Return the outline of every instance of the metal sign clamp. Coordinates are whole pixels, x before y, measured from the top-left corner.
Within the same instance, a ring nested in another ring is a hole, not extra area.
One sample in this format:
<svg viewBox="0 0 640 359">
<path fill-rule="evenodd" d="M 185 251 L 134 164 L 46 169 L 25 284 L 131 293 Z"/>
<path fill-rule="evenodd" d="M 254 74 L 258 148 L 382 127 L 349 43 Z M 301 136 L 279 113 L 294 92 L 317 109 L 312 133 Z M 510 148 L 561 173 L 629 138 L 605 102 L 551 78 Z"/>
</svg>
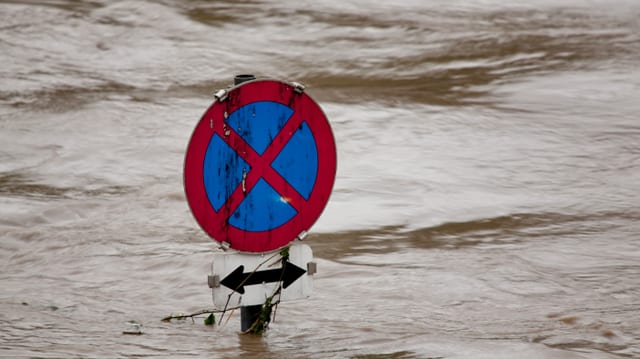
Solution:
<svg viewBox="0 0 640 359">
<path fill-rule="evenodd" d="M 290 83 L 293 87 L 295 93 L 301 94 L 303 93 L 305 89 L 304 85 L 301 84 L 297 82 L 292 82 Z"/>
<path fill-rule="evenodd" d="M 310 275 L 314 275 L 316 272 L 317 274 L 317 263 L 315 262 L 308 262 L 307 265 L 307 274 Z"/>
<path fill-rule="evenodd" d="M 208 283 L 208 287 L 212 289 L 215 288 L 220 287 L 221 283 L 220 276 L 218 275 L 208 275 L 207 279 Z"/>
<path fill-rule="evenodd" d="M 214 93 L 214 97 L 218 102 L 222 102 L 226 100 L 228 92 L 226 91 L 228 90 L 220 89 Z"/>
</svg>

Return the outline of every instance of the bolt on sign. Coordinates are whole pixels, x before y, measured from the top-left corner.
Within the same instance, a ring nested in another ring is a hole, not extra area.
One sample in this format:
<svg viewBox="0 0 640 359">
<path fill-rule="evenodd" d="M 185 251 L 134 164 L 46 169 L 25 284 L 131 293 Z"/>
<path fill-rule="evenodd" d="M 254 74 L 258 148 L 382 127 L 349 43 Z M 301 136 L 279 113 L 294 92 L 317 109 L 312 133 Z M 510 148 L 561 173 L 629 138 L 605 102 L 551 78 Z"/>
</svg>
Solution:
<svg viewBox="0 0 640 359">
<path fill-rule="evenodd" d="M 271 80 L 253 80 L 216 93 L 216 99 L 201 118 L 191 137 L 185 158 L 184 181 L 186 196 L 191 210 L 197 222 L 211 238 L 241 252 L 261 253 L 277 249 L 304 235 L 320 216 L 330 196 L 336 175 L 336 150 L 334 137 L 326 117 L 319 105 L 307 95 L 301 85 Z"/>
</svg>

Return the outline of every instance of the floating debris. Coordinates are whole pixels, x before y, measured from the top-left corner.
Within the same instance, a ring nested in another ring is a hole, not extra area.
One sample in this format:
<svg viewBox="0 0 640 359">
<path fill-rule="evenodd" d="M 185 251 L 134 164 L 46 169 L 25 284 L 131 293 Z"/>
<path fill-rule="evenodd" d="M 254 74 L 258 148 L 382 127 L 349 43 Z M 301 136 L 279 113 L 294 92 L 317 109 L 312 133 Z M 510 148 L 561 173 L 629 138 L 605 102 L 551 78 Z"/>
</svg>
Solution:
<svg viewBox="0 0 640 359">
<path fill-rule="evenodd" d="M 143 334 L 142 328 L 142 324 L 138 323 L 134 321 L 131 321 L 127 323 L 128 327 L 122 332 L 123 334 L 132 335 L 139 335 Z"/>
</svg>

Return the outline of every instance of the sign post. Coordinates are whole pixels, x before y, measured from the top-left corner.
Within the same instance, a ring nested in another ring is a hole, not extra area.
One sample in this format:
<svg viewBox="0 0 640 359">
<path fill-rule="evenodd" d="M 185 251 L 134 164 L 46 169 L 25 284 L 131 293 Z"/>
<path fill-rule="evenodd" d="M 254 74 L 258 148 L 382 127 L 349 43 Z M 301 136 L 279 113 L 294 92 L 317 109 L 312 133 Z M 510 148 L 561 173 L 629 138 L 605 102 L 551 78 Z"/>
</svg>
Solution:
<svg viewBox="0 0 640 359">
<path fill-rule="evenodd" d="M 214 101 L 197 124 L 190 140 L 185 158 L 184 183 L 187 200 L 194 217 L 203 230 L 227 251 L 214 257 L 209 284 L 213 292 L 214 304 L 218 306 L 241 305 L 242 330 L 246 331 L 255 321 L 266 299 L 278 294 L 278 300 L 296 299 L 310 296 L 312 286 L 310 277 L 315 271 L 311 248 L 305 245 L 289 245 L 292 241 L 303 238 L 322 212 L 328 200 L 334 183 L 336 171 L 336 152 L 335 141 L 327 118 L 317 103 L 306 94 L 302 85 L 271 80 L 258 80 L 252 75 L 235 76 L 233 87 L 216 92 Z"/>
</svg>

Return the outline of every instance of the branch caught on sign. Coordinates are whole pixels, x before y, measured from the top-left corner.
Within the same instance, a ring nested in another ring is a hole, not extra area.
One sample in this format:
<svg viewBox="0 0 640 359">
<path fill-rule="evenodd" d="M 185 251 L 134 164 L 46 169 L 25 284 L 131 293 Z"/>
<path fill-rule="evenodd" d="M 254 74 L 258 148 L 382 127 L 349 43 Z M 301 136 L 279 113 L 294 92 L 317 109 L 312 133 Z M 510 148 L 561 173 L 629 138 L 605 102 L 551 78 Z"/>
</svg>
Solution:
<svg viewBox="0 0 640 359">
<path fill-rule="evenodd" d="M 203 309 L 196 312 L 189 314 L 181 314 L 183 313 L 176 314 L 172 314 L 161 319 L 161 321 L 168 322 L 174 319 L 177 320 L 183 320 L 189 318 L 193 319 L 195 317 L 208 314 L 224 313 L 224 310 L 214 309 Z M 229 308 L 226 310 L 234 310 L 240 307 L 234 307 L 233 308 Z"/>
<path fill-rule="evenodd" d="M 274 259 L 278 256 L 281 256 L 277 261 L 268 265 L 270 267 L 278 263 L 282 264 L 282 269 L 279 280 L 279 284 L 275 289 L 271 296 L 265 298 L 265 302 L 262 306 L 260 313 L 252 325 L 242 334 L 256 334 L 261 335 L 267 330 L 269 325 L 275 318 L 277 307 L 280 302 L 280 298 L 283 288 L 283 279 L 285 272 L 287 262 L 289 262 L 289 247 L 287 247 L 269 257 L 257 265 L 251 273 L 238 285 L 236 289 L 242 287 L 249 279 L 253 275 L 263 266 Z M 228 311 L 227 320 L 223 322 L 226 324 L 234 312 L 242 306 L 238 305 L 234 307 L 229 307 L 229 303 L 235 290 L 229 294 L 224 309 L 203 309 L 190 314 L 172 314 L 163 318 L 162 321 L 168 322 L 172 320 L 183 320 L 189 318 L 193 319 L 199 316 L 208 315 L 204 322 L 207 326 L 215 324 L 215 313 L 222 313 L 217 325 L 222 325 L 224 316 Z"/>
<path fill-rule="evenodd" d="M 250 272 L 248 276 L 236 286 L 233 291 L 229 294 L 226 302 L 224 307 L 222 311 L 222 315 L 218 324 L 221 325 L 226 311 L 230 310 L 232 309 L 228 308 L 229 302 L 234 292 L 239 288 L 243 287 L 248 280 L 257 272 L 259 268 L 266 264 L 268 262 L 272 260 L 277 256 L 283 252 L 274 254 L 266 259 L 262 262 L 257 265 L 252 272 Z M 288 246 L 286 249 L 288 254 Z M 288 260 L 288 255 L 287 258 Z"/>
<path fill-rule="evenodd" d="M 262 335 L 268 328 L 271 321 L 275 319 L 278 304 L 280 303 L 280 297 L 283 287 L 282 281 L 287 263 L 289 259 L 289 247 L 284 247 L 279 253 L 281 257 L 280 261 L 282 265 L 282 271 L 280 275 L 279 285 L 274 291 L 271 296 L 266 298 L 260 313 L 252 325 L 242 334 L 253 334 Z"/>
</svg>

